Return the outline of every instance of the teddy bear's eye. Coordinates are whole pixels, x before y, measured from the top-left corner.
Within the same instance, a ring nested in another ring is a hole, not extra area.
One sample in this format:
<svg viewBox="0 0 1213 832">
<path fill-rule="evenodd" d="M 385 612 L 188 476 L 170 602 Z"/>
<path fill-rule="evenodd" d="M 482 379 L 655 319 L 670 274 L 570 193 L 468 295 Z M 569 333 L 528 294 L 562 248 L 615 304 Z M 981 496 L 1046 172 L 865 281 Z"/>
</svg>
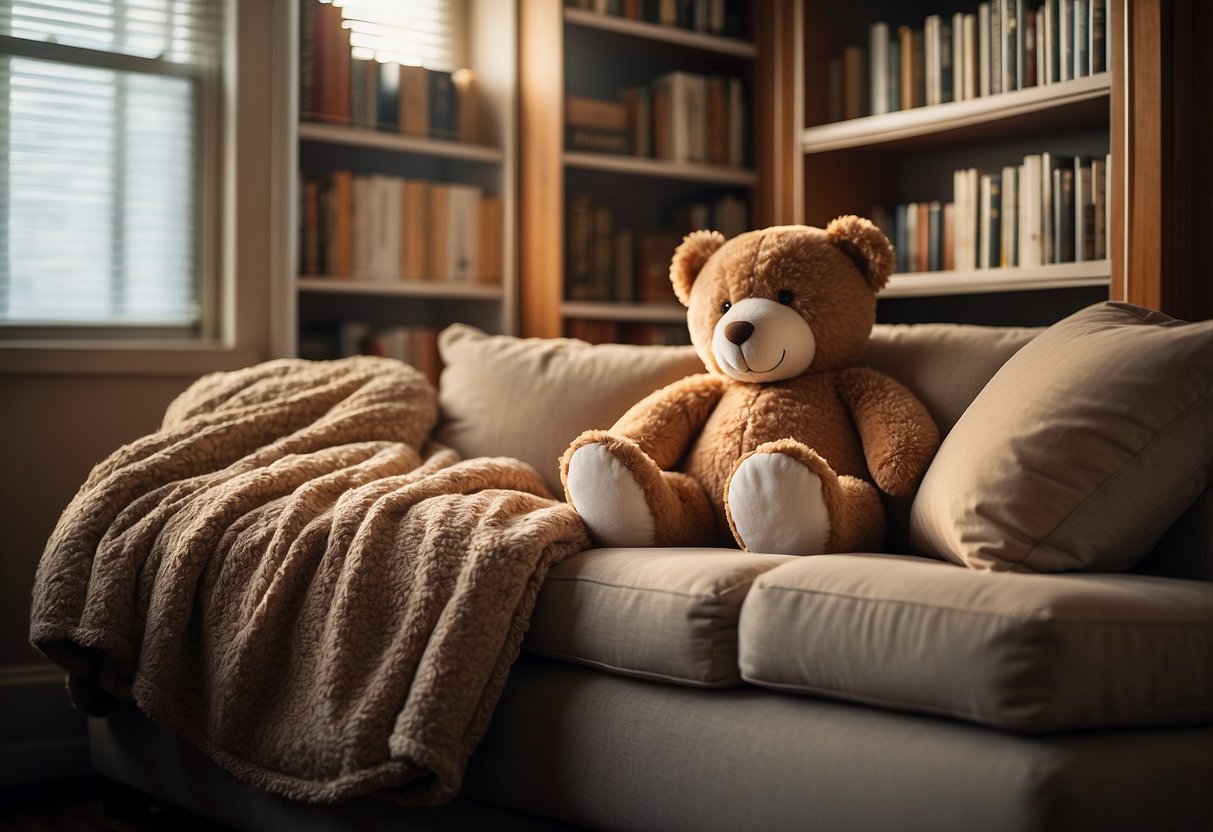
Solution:
<svg viewBox="0 0 1213 832">
<path fill-rule="evenodd" d="M 777 296 L 778 301 L 782 304 L 789 305 L 793 302 L 794 296 L 791 292 L 785 289 L 780 291 Z"/>
<path fill-rule="evenodd" d="M 731 307 L 731 303 L 727 300 L 722 302 L 721 307 L 721 313 L 727 313 Z"/>
</svg>

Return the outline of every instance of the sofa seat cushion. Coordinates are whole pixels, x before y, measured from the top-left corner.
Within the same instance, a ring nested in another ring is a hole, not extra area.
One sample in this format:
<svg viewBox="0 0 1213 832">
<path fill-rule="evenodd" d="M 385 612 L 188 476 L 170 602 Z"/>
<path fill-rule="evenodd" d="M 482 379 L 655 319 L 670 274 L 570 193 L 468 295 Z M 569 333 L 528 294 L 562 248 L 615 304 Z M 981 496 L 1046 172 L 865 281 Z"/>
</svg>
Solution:
<svg viewBox="0 0 1213 832">
<path fill-rule="evenodd" d="M 753 684 L 947 716 L 1017 731 L 1037 732 L 1106 726 L 1137 726 L 1199 723 L 1213 720 L 1213 584 L 1136 575 L 986 573 L 919 558 L 882 555 L 824 555 L 795 560 L 759 575 L 746 599 L 740 619 L 739 662 L 743 678 Z"/>
<path fill-rule="evenodd" d="M 599 548 L 573 555 L 550 569 L 536 604 L 525 644 L 528 651 L 619 673 L 702 687 L 740 685 L 737 658 L 737 630 L 740 608 L 753 580 L 767 570 L 790 560 L 790 556 L 749 554 L 727 549 L 695 548 Z"/>
</svg>

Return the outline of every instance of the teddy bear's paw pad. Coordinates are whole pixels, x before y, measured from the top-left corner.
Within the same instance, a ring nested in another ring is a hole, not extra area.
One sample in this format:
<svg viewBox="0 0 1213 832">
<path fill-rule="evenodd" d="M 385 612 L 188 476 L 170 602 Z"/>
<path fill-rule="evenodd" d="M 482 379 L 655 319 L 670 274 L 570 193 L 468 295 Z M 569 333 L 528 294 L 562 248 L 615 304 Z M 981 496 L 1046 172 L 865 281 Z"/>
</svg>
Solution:
<svg viewBox="0 0 1213 832">
<path fill-rule="evenodd" d="M 729 516 L 746 550 L 753 552 L 805 555 L 824 552 L 829 538 L 831 526 L 820 477 L 792 456 L 780 453 L 756 453 L 742 461 L 732 476 L 729 486 L 728 501 Z"/>
<path fill-rule="evenodd" d="M 655 522 L 642 488 L 625 465 L 601 444 L 590 444 L 577 449 L 569 461 L 566 485 L 572 504 L 587 526 L 591 534 L 600 545 L 612 547 L 651 547 L 655 541 Z"/>
</svg>

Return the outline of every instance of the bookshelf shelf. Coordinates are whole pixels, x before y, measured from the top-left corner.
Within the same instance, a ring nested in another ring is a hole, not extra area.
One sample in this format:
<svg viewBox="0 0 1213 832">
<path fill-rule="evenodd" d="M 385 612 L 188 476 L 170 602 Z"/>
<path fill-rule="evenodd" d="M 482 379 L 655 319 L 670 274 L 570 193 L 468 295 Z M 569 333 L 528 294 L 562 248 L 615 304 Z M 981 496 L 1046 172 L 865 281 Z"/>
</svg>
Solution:
<svg viewBox="0 0 1213 832">
<path fill-rule="evenodd" d="M 409 136 L 367 129 L 310 122 L 301 122 L 298 129 L 299 138 L 304 141 L 376 149 L 434 157 L 440 157 L 496 164 L 501 164 L 505 159 L 504 151 L 499 148 L 446 140 Z"/>
<path fill-rule="evenodd" d="M 610 15 L 574 8 L 564 8 L 564 20 L 573 25 L 604 30 L 626 35 L 737 57 L 752 59 L 757 55 L 756 46 L 752 43 L 734 38 L 724 37 Z"/>
<path fill-rule="evenodd" d="M 395 297 L 410 297 L 438 299 L 499 301 L 505 292 L 500 285 L 484 284 L 466 284 L 431 281 L 407 281 L 394 282 L 326 277 L 300 277 L 297 281 L 297 288 L 303 293 Z"/>
<path fill-rule="evenodd" d="M 566 167 L 659 178 L 744 187 L 751 187 L 757 183 L 758 177 L 754 171 L 713 165 L 690 163 L 680 163 L 652 158 L 567 151 L 563 154 Z"/>
<path fill-rule="evenodd" d="M 562 315 L 566 318 L 576 318 L 588 320 L 600 320 L 624 322 L 681 323 L 686 320 L 686 308 L 676 304 L 600 302 L 581 302 L 567 301 L 562 304 Z"/>
<path fill-rule="evenodd" d="M 979 136 L 983 127 L 988 135 L 1006 135 L 1009 121 L 1014 121 L 1009 129 L 1020 135 L 1042 129 L 1056 128 L 1058 124 L 1106 123 L 1111 86 L 1111 73 L 1104 72 L 1091 76 L 979 98 L 854 119 L 806 128 L 802 135 L 802 151 L 808 155 L 852 148 L 870 148 L 893 144 L 920 137 L 930 137 L 931 142 L 938 143 L 951 137 L 959 141 L 968 141 Z"/>
<path fill-rule="evenodd" d="M 948 271 L 894 274 L 879 298 L 923 297 L 1000 292 L 1011 292 L 1080 287 L 1108 286 L 1110 281 L 1110 264 L 1108 260 L 1098 260 L 1029 267 L 1023 267 L 969 271 Z"/>
</svg>

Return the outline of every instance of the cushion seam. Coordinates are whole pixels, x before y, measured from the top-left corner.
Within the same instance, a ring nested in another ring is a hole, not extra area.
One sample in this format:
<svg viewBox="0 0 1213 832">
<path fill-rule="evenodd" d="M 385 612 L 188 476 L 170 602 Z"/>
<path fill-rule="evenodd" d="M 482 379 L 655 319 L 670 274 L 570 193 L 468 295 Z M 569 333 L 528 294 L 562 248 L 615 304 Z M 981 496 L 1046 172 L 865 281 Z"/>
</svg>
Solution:
<svg viewBox="0 0 1213 832">
<path fill-rule="evenodd" d="M 741 588 L 752 585 L 757 576 L 731 584 L 725 588 L 712 592 L 696 592 L 637 586 L 610 582 L 605 580 L 578 576 L 556 576 L 548 574 L 546 581 L 577 582 L 588 583 L 615 589 L 620 589 L 648 593 L 661 594 L 702 600 L 720 598 Z"/>
<path fill-rule="evenodd" d="M 754 588 L 751 592 L 778 591 L 872 603 L 894 604 L 917 607 L 939 611 L 954 612 L 978 616 L 1037 621 L 1062 621 L 1068 623 L 1077 623 L 1124 626 L 1189 626 L 1210 624 L 1210 620 L 1192 619 L 1109 620 L 1080 616 L 1074 617 L 1045 614 L 1053 610 L 1036 610 L 1026 613 L 999 612 L 941 605 L 918 601 L 899 599 L 875 598 L 844 593 L 798 587 L 762 585 Z"/>
<path fill-rule="evenodd" d="M 601 660 L 589 659 L 585 657 L 544 648 L 538 648 L 527 645 L 526 650 L 531 653 L 573 663 L 594 667 L 625 676 L 665 681 L 704 688 L 736 687 L 741 674 L 737 673 L 716 679 L 704 679 L 694 678 L 688 675 L 676 675 L 612 664 Z"/>
</svg>

